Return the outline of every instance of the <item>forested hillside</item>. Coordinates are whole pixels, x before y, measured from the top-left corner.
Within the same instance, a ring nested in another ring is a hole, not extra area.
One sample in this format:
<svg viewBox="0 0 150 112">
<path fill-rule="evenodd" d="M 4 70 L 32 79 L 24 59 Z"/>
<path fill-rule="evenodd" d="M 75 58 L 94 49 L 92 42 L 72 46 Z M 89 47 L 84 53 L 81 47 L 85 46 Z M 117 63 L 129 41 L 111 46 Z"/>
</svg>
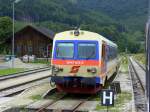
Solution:
<svg viewBox="0 0 150 112">
<path fill-rule="evenodd" d="M 147 3 L 148 5 L 147 0 L 23 0 L 17 4 L 15 4 L 16 22 L 18 23 L 26 22 L 30 22 L 40 26 L 48 27 L 49 28 L 56 32 L 58 32 L 66 30 L 71 29 L 76 26 L 80 26 L 81 30 L 82 29 L 93 31 L 99 33 L 116 42 L 119 46 L 119 51 L 124 52 L 126 48 L 128 48 L 130 52 L 139 52 L 143 51 L 144 45 L 143 47 L 140 43 L 144 40 L 144 31 L 145 23 L 147 19 L 147 12 L 148 8 Z M 7 16 L 12 17 L 12 0 L 0 0 L 0 16 Z"/>
<path fill-rule="evenodd" d="M 146 19 L 147 21 L 148 9 L 148 0 L 79 0 L 77 1 L 81 1 L 81 6 L 84 7 L 97 11 L 101 11 L 106 14 L 108 15 L 117 21 L 118 21 L 123 24 L 129 26 L 129 28 L 132 28 L 133 30 L 142 29 L 145 24 Z"/>
<path fill-rule="evenodd" d="M 27 19 L 31 21 L 54 21 L 72 24 L 80 24 L 84 21 L 89 22 L 93 22 L 93 20 L 97 20 L 94 22 L 103 23 L 107 23 L 108 21 L 108 24 L 113 21 L 110 19 L 113 19 L 118 22 L 118 21 L 123 24 L 131 27 L 134 29 L 142 29 L 145 23 L 147 15 L 148 5 L 148 0 L 22 0 L 21 2 L 16 5 L 16 15 L 18 19 L 23 20 Z M 0 16 L 8 15 L 11 16 L 12 14 L 11 5 L 13 0 L 0 0 Z M 139 28 L 135 27 L 139 25 Z"/>
</svg>

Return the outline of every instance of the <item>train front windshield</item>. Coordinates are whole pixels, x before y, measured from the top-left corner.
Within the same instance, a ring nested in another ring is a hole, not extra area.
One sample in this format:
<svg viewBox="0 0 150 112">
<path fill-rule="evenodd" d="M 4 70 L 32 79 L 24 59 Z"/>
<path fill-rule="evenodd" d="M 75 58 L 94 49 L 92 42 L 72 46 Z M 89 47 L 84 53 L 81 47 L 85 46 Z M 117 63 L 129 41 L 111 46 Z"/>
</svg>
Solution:
<svg viewBox="0 0 150 112">
<path fill-rule="evenodd" d="M 78 58 L 85 59 L 91 59 L 92 57 L 92 59 L 96 57 L 96 44 L 80 43 L 78 45 Z"/>
<path fill-rule="evenodd" d="M 72 43 L 58 43 L 56 49 L 56 57 L 59 58 L 73 58 L 74 54 L 74 44 Z"/>
<path fill-rule="evenodd" d="M 94 59 L 96 58 L 97 49 L 95 48 L 97 48 L 97 44 L 96 43 L 78 42 L 80 43 L 68 42 L 58 42 L 57 44 L 56 42 L 55 51 L 55 56 L 56 58 L 65 59 L 81 59 L 85 60 Z"/>
</svg>

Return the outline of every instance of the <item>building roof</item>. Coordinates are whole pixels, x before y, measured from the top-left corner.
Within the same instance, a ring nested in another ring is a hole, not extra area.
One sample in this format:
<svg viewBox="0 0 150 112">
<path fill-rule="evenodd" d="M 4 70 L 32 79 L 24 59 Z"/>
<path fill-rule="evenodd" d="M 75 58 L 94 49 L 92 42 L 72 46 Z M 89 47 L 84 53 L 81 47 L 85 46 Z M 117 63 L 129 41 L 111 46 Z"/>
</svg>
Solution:
<svg viewBox="0 0 150 112">
<path fill-rule="evenodd" d="M 16 34 L 20 32 L 25 30 L 26 29 L 30 28 L 33 29 L 47 37 L 53 40 L 55 33 L 51 30 L 43 27 L 39 27 L 31 25 L 28 25 L 26 26 L 15 33 Z"/>
</svg>

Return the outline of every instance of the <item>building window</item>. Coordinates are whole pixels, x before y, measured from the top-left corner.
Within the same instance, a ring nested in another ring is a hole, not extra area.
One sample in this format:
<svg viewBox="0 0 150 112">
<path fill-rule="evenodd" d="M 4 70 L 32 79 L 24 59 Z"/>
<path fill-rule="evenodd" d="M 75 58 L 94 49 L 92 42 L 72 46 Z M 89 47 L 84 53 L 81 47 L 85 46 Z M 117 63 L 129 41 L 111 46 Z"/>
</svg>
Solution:
<svg viewBox="0 0 150 112">
<path fill-rule="evenodd" d="M 17 52 L 20 52 L 21 50 L 21 48 L 18 44 L 17 48 Z"/>
<path fill-rule="evenodd" d="M 31 55 L 32 55 L 33 49 L 31 45 L 29 45 L 28 48 L 28 54 Z"/>
<path fill-rule="evenodd" d="M 16 48 L 17 55 L 20 55 L 21 50 L 21 46 L 19 45 L 17 45 L 17 50 Z"/>
<path fill-rule="evenodd" d="M 46 56 L 46 48 L 44 44 L 41 44 L 39 48 L 40 55 L 44 57 Z"/>
</svg>

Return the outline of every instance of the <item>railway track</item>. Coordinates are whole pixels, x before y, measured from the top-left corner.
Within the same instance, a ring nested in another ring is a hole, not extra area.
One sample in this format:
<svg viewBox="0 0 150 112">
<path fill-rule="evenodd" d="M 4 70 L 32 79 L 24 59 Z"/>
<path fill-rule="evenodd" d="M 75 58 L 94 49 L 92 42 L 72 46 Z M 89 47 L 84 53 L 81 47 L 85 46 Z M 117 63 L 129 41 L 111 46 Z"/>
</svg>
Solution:
<svg viewBox="0 0 150 112">
<path fill-rule="evenodd" d="M 137 78 L 138 78 L 139 82 L 140 83 L 143 90 L 145 93 L 146 88 L 145 90 L 146 86 L 146 72 L 142 65 L 138 62 L 136 61 L 132 58 L 130 58 L 130 63 L 134 71 Z"/>
<path fill-rule="evenodd" d="M 71 112 L 75 112 L 79 110 L 80 107 L 83 107 L 81 106 L 89 100 L 87 97 L 87 99 L 81 100 L 81 103 L 80 101 L 72 111 L 71 109 Z"/>
<path fill-rule="evenodd" d="M 73 100 L 74 99 L 69 100 L 65 98 L 68 97 L 69 94 L 65 93 L 67 94 L 63 94 L 60 96 L 56 98 L 58 99 L 53 100 L 55 99 L 48 100 L 46 99 L 42 101 L 38 101 L 28 106 L 27 105 L 27 109 L 26 107 L 27 111 L 36 112 L 44 112 L 48 111 L 52 112 L 50 111 L 63 112 L 76 112 L 80 110 L 81 112 L 80 108 L 82 108 L 82 106 L 87 107 L 84 105 L 88 105 L 86 103 L 88 102 L 89 104 L 88 100 L 92 97 L 89 97 L 81 99 L 81 98 Z M 83 111 L 85 111 L 84 109 Z"/>
<path fill-rule="evenodd" d="M 46 83 L 47 82 L 48 84 L 49 80 L 48 78 L 45 79 L 43 79 L 31 82 L 23 85 L 19 85 L 15 87 L 12 87 L 11 89 L 11 87 L 8 89 L 0 91 L 0 97 L 9 97 L 20 94 L 21 93 L 25 90 L 31 87 L 42 84 L 42 83 Z"/>
<path fill-rule="evenodd" d="M 48 103 L 50 104 L 44 105 L 38 109 L 37 110 L 36 112 L 44 112 L 48 106 L 49 107 L 51 105 L 52 105 L 65 97 L 67 94 L 64 94 L 58 97 L 54 100 L 53 100 L 50 102 Z"/>
<path fill-rule="evenodd" d="M 134 60 L 145 72 L 146 70 L 145 66 L 141 64 L 136 60 Z"/>
<path fill-rule="evenodd" d="M 22 75 L 23 74 L 19 75 L 18 74 L 11 77 L 6 77 L 6 79 L 1 80 L 0 83 L 0 97 L 10 96 L 11 95 L 19 93 L 28 88 L 38 83 L 40 83 L 41 80 L 47 79 L 49 78 L 51 74 L 50 73 L 50 69 L 48 68 L 45 69 L 45 68 L 38 70 L 37 70 L 30 72 L 27 73 Z"/>
<path fill-rule="evenodd" d="M 129 60 L 130 63 L 129 68 L 129 73 L 130 73 L 133 85 L 134 98 L 135 102 L 134 100 L 135 104 L 136 112 L 146 112 L 146 102 L 145 87 L 145 71 L 141 65 L 135 61 L 130 57 Z"/>
<path fill-rule="evenodd" d="M 50 67 L 44 67 L 42 68 L 38 68 L 25 71 L 16 73 L 14 74 L 9 74 L 4 76 L 0 76 L 0 81 L 1 81 L 14 78 L 21 77 L 23 76 L 32 74 L 45 71 L 50 70 Z"/>
</svg>

